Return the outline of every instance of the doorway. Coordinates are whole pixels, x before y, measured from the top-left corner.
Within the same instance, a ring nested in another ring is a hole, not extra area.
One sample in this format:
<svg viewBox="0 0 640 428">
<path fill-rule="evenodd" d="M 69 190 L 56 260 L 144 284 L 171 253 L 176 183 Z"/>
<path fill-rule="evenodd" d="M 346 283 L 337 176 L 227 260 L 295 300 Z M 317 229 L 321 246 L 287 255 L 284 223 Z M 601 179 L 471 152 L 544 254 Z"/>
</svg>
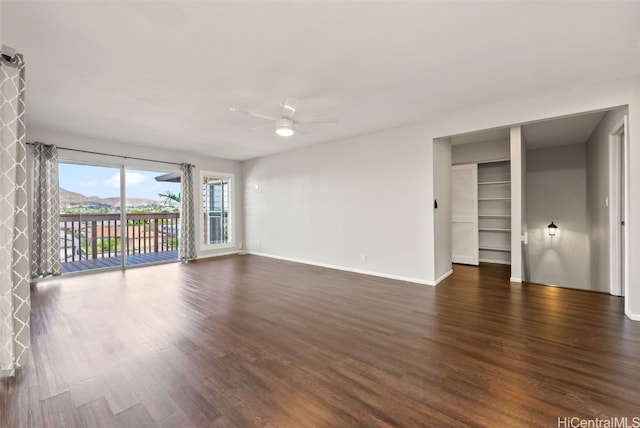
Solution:
<svg viewBox="0 0 640 428">
<path fill-rule="evenodd" d="M 614 126 L 609 136 L 609 157 L 610 161 L 609 190 L 610 195 L 609 206 L 610 228 L 610 294 L 624 297 L 627 280 L 626 270 L 627 264 L 627 246 L 626 229 L 628 190 L 628 145 L 627 130 L 628 117 L 624 116 L 622 120 Z"/>
<path fill-rule="evenodd" d="M 125 267 L 178 260 L 180 189 L 180 174 L 168 171 L 134 169 L 126 168 L 122 165 L 101 165 L 82 163 L 59 162 L 60 223 L 60 255 L 63 274 L 106 269 L 121 269 Z"/>
<path fill-rule="evenodd" d="M 624 223 L 628 218 L 628 157 L 627 107 L 595 111 L 521 124 L 524 149 L 522 153 L 519 189 L 522 196 L 521 214 L 514 219 L 521 224 L 522 258 L 522 269 L 528 282 L 601 292 L 624 296 L 628 267 L 628 242 Z M 450 136 L 452 165 L 493 161 L 501 157 L 510 157 L 509 134 L 500 128 L 456 136 Z M 496 225 L 479 222 L 479 229 L 507 229 Z M 484 184 L 478 184 L 489 189 L 507 184 L 489 182 Z M 553 237 L 547 226 L 552 224 L 559 226 Z M 495 235 L 508 232 L 502 230 L 490 230 Z M 484 217 L 480 208 L 479 217 Z M 488 198 L 499 197 L 491 194 Z"/>
</svg>

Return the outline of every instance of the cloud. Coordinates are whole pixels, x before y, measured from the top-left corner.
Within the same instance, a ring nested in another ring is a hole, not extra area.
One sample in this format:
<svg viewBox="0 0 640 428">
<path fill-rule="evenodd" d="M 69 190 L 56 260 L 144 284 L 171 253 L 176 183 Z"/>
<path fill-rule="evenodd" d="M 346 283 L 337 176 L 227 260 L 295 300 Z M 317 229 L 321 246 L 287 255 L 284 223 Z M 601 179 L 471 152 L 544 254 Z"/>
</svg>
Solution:
<svg viewBox="0 0 640 428">
<path fill-rule="evenodd" d="M 78 183 L 80 185 L 78 186 L 87 187 L 92 187 L 97 185 L 99 181 L 95 180 L 91 180 L 89 181 L 82 181 Z"/>
<path fill-rule="evenodd" d="M 134 186 L 142 183 L 146 181 L 147 177 L 142 174 L 134 172 L 126 172 L 126 186 Z M 108 185 L 114 188 L 120 188 L 120 173 L 116 173 L 112 176 L 103 182 Z"/>
<path fill-rule="evenodd" d="M 104 181 L 104 184 L 108 185 L 115 188 L 119 188 L 120 186 L 120 174 L 118 173 L 116 173 L 108 179 Z"/>
<path fill-rule="evenodd" d="M 146 181 L 147 177 L 144 175 L 139 173 L 131 172 L 127 172 L 126 175 L 126 182 L 128 186 L 140 184 Z"/>
</svg>

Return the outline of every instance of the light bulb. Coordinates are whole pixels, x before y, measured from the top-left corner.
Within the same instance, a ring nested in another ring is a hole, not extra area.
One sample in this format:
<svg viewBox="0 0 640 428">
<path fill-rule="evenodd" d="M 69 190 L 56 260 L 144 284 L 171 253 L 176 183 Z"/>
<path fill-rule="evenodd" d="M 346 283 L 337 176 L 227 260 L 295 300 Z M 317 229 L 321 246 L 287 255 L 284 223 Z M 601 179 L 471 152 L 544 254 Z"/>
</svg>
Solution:
<svg viewBox="0 0 640 428">
<path fill-rule="evenodd" d="M 294 130 L 292 128 L 284 126 L 281 126 L 276 129 L 276 132 L 279 136 L 286 137 L 292 136 L 294 134 Z"/>
</svg>

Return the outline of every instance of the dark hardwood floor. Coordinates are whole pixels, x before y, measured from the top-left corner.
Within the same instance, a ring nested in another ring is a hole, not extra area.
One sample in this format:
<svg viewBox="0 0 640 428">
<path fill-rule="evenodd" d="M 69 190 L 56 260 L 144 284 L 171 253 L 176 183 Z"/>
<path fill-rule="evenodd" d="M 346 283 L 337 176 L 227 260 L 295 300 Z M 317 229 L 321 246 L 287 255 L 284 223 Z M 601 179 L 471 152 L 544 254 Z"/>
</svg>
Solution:
<svg viewBox="0 0 640 428">
<path fill-rule="evenodd" d="M 614 417 L 640 417 L 640 325 L 623 317 L 623 300 L 608 295 L 533 285 L 509 284 L 506 267 L 491 264 L 478 268 L 455 266 L 454 274 L 436 288 L 252 256 L 232 256 L 187 264 L 172 264 L 59 279 L 34 286 L 32 304 L 32 360 L 15 378 L 0 381 L 0 427 L 217 427 L 488 426 L 493 427 L 558 426 L 558 418 L 604 419 Z"/>
</svg>

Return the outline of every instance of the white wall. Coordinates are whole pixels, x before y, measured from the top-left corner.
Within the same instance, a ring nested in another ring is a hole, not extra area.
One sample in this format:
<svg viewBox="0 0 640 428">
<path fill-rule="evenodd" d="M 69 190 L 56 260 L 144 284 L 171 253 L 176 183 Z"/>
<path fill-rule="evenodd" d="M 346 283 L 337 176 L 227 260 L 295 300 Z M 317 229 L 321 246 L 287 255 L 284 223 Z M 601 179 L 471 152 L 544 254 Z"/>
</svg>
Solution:
<svg viewBox="0 0 640 428">
<path fill-rule="evenodd" d="M 521 249 L 520 253 L 521 261 L 521 275 L 522 281 L 529 281 L 530 275 L 527 256 L 528 238 L 529 231 L 528 224 L 528 206 L 526 192 L 528 181 L 527 177 L 528 171 L 527 164 L 528 160 L 525 137 L 521 127 L 521 149 L 520 187 L 522 191 L 521 196 L 521 228 L 520 245 Z"/>
<path fill-rule="evenodd" d="M 427 168 L 427 163 L 432 157 L 432 145 L 424 143 L 424 137 L 417 128 L 408 127 L 319 145 L 245 162 L 245 205 L 247 240 L 250 252 L 348 269 L 404 278 L 419 282 L 433 281 L 433 252 L 427 248 L 427 240 L 433 230 L 426 214 L 432 212 L 433 196 L 424 184 L 432 182 L 433 175 Z M 360 261 L 363 254 L 366 262 Z"/>
<path fill-rule="evenodd" d="M 485 162 L 499 160 L 508 160 L 510 156 L 510 146 L 509 139 L 492 141 L 472 143 L 453 145 L 451 151 L 452 164 L 457 165 L 457 164 Z"/>
<path fill-rule="evenodd" d="M 624 108 L 607 112 L 596 128 L 586 144 L 587 158 L 587 217 L 589 230 L 590 248 L 590 267 L 591 289 L 606 292 L 610 290 L 609 263 L 609 209 L 605 203 L 605 198 L 609 197 L 609 134 L 615 125 L 622 120 L 628 109 Z"/>
<path fill-rule="evenodd" d="M 234 198 L 237 202 L 236 207 L 235 239 L 236 243 L 235 247 L 225 249 L 204 251 L 199 249 L 197 257 L 207 257 L 230 252 L 237 252 L 242 244 L 244 231 L 243 220 L 244 215 L 242 209 L 243 203 L 242 165 L 236 161 L 226 160 L 207 157 L 175 151 L 168 151 L 160 149 L 95 139 L 53 131 L 27 127 L 27 141 L 37 141 L 58 146 L 62 148 L 76 149 L 116 155 L 121 157 L 105 156 L 77 152 L 69 150 L 59 150 L 59 156 L 61 160 L 117 165 L 123 164 L 131 168 L 172 170 L 179 173 L 180 166 L 151 162 L 146 162 L 134 159 L 134 157 L 174 163 L 191 163 L 195 165 L 194 172 L 194 194 L 198 203 L 201 192 L 199 181 L 199 175 L 201 170 L 233 174 L 236 182 Z M 196 221 L 196 237 L 203 237 L 201 222 Z"/>
<path fill-rule="evenodd" d="M 434 164 L 434 197 L 438 204 L 438 208 L 434 210 L 435 222 L 441 226 L 434 230 L 435 241 L 439 244 L 435 247 L 435 266 L 436 272 L 445 272 L 436 278 L 436 282 L 441 281 L 445 277 L 452 273 L 452 252 L 451 233 L 452 235 L 451 222 L 452 213 L 451 204 L 451 163 L 452 149 L 449 138 L 435 139 L 433 146 L 434 150 L 434 159 L 438 159 L 438 162 Z"/>
<path fill-rule="evenodd" d="M 525 190 L 523 179 L 523 165 L 525 157 L 524 153 L 525 151 L 522 130 L 522 126 L 515 126 L 510 128 L 510 142 L 511 206 L 511 275 L 510 280 L 516 282 L 522 282 L 523 276 L 522 253 L 522 243 L 521 238 L 523 231 L 523 226 Z"/>
<path fill-rule="evenodd" d="M 529 236 L 528 253 L 530 282 L 582 289 L 591 289 L 589 262 L 590 258 L 586 208 L 587 203 L 586 194 L 586 144 L 572 145 L 546 148 L 528 151 L 526 196 L 527 200 L 527 217 L 529 225 Z M 553 237 L 549 236 L 546 226 L 552 221 L 558 226 L 557 235 Z"/>
<path fill-rule="evenodd" d="M 626 225 L 628 239 L 627 244 L 626 276 L 629 280 L 625 292 L 625 312 L 630 318 L 640 321 L 640 284 L 637 280 L 640 276 L 640 263 L 629 263 L 640 259 L 640 74 L 633 79 L 633 89 L 630 95 L 629 110 L 629 155 L 627 161 L 629 166 L 628 175 L 629 180 L 628 199 L 629 204 L 628 209 L 629 216 Z"/>
</svg>

